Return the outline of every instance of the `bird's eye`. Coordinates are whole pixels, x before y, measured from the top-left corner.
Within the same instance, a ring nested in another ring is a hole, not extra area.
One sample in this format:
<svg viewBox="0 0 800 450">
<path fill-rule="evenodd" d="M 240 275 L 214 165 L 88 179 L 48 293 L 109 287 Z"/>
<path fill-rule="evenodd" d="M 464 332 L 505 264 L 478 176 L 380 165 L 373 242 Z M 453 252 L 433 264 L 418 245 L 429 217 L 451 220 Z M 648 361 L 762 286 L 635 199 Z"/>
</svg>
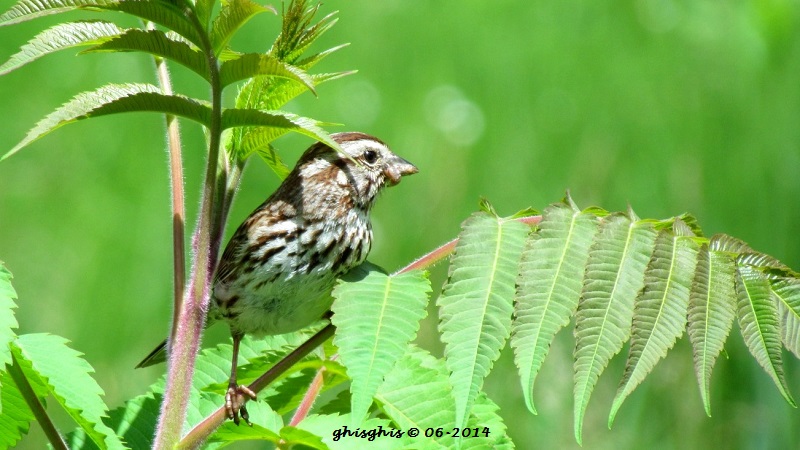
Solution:
<svg viewBox="0 0 800 450">
<path fill-rule="evenodd" d="M 364 160 L 369 164 L 375 163 L 376 162 L 378 158 L 378 154 L 375 150 L 369 149 L 365 151 L 364 150 L 363 156 Z"/>
</svg>

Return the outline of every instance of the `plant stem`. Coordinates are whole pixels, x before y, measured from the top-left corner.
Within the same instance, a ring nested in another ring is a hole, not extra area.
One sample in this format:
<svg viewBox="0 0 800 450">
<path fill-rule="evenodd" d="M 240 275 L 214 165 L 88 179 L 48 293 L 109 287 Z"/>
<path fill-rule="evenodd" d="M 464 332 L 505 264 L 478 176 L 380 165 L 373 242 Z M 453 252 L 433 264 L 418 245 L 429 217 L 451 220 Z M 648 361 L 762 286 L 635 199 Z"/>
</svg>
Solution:
<svg viewBox="0 0 800 450">
<path fill-rule="evenodd" d="M 294 427 L 298 425 L 303 419 L 307 417 L 312 407 L 314 402 L 321 392 L 324 382 L 324 374 L 327 368 L 323 365 L 318 370 L 300 404 L 291 418 L 289 425 Z M 333 355 L 330 359 L 330 361 L 335 361 L 338 357 L 338 355 Z"/>
<path fill-rule="evenodd" d="M 451 254 L 455 249 L 458 242 L 458 238 L 455 238 L 421 257 L 394 273 L 397 274 L 407 272 L 412 270 L 429 268 Z M 536 216 L 527 216 L 511 219 L 530 225 L 538 224 L 542 217 L 538 215 Z"/>
<path fill-rule="evenodd" d="M 37 397 L 20 366 L 13 352 L 11 353 L 12 363 L 9 369 L 9 373 L 17 386 L 22 396 L 53 447 L 58 450 L 68 450 L 68 446 L 65 442 L 48 415 L 44 407 Z"/>
<path fill-rule="evenodd" d="M 182 147 L 179 123 L 175 115 L 166 114 L 165 119 L 170 171 L 170 182 L 172 198 L 173 244 L 173 318 L 169 342 L 173 342 L 178 326 L 183 294 L 185 287 L 185 199 L 183 177 L 182 154 Z M 155 70 L 160 86 L 164 94 L 169 95 L 174 94 L 168 67 L 164 58 L 154 56 Z M 146 20 L 145 25 L 148 30 L 155 30 L 155 23 Z"/>
<path fill-rule="evenodd" d="M 192 240 L 194 255 L 191 280 L 185 292 L 182 306 L 179 310 L 179 321 L 174 339 L 170 344 L 166 387 L 154 443 L 156 449 L 172 449 L 180 438 L 191 391 L 191 385 L 195 361 L 206 316 L 212 278 L 220 244 L 218 240 L 212 239 L 218 227 L 214 210 L 218 171 L 222 108 L 221 87 L 218 61 L 206 31 L 192 12 L 190 16 L 202 37 L 202 45 L 207 61 L 211 91 L 212 112 L 209 133 L 209 148 L 199 221 Z"/>
</svg>

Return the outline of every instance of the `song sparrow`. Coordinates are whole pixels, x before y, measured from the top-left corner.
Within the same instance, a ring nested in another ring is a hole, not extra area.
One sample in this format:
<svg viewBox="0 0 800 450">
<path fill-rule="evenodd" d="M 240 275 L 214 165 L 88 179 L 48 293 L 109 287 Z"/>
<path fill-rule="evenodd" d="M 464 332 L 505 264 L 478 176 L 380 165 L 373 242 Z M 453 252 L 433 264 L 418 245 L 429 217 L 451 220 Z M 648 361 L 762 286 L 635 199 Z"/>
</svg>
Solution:
<svg viewBox="0 0 800 450">
<path fill-rule="evenodd" d="M 326 314 L 332 303 L 331 291 L 337 277 L 363 262 L 370 251 L 372 240 L 370 210 L 382 188 L 399 183 L 402 176 L 417 173 L 415 166 L 391 152 L 387 145 L 375 137 L 360 132 L 345 132 L 331 136 L 351 158 L 344 156 L 322 143 L 313 144 L 301 157 L 293 170 L 274 193 L 241 224 L 228 243 L 217 268 L 208 317 L 209 321 L 224 320 L 230 325 L 233 341 L 233 359 L 225 406 L 228 417 L 238 424 L 240 416 L 247 421 L 248 417 L 244 404 L 238 404 L 239 393 L 255 399 L 255 394 L 244 386 L 238 386 L 236 376 L 239 343 L 244 334 L 259 336 L 287 333 L 306 327 Z M 145 367 L 164 360 L 165 341 L 136 367 Z"/>
</svg>

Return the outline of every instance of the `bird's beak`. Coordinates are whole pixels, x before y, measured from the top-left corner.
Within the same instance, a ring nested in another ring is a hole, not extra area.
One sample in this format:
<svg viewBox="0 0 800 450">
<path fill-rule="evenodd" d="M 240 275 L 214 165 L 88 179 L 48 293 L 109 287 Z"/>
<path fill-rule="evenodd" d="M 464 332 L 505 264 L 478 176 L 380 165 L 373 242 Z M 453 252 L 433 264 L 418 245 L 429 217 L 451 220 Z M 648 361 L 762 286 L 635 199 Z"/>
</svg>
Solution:
<svg viewBox="0 0 800 450">
<path fill-rule="evenodd" d="M 418 173 L 418 168 L 406 160 L 397 156 L 395 156 L 387 165 L 384 173 L 388 180 L 390 185 L 394 185 L 398 184 L 403 176 Z"/>
</svg>

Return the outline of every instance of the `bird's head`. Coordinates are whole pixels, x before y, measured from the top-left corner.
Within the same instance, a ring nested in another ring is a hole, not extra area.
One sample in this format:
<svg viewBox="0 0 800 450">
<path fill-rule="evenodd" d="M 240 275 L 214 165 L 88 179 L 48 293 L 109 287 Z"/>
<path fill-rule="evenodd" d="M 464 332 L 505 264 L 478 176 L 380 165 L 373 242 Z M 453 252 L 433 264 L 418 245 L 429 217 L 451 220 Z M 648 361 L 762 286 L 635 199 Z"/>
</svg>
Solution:
<svg viewBox="0 0 800 450">
<path fill-rule="evenodd" d="M 331 135 L 347 155 L 343 155 L 322 143 L 315 144 L 304 153 L 298 162 L 299 173 L 304 179 L 330 183 L 349 192 L 353 201 L 362 208 L 369 209 L 377 196 L 384 187 L 398 184 L 403 176 L 410 175 L 419 172 L 414 165 L 393 153 L 386 144 L 377 138 L 360 132 L 344 132 Z"/>
</svg>

